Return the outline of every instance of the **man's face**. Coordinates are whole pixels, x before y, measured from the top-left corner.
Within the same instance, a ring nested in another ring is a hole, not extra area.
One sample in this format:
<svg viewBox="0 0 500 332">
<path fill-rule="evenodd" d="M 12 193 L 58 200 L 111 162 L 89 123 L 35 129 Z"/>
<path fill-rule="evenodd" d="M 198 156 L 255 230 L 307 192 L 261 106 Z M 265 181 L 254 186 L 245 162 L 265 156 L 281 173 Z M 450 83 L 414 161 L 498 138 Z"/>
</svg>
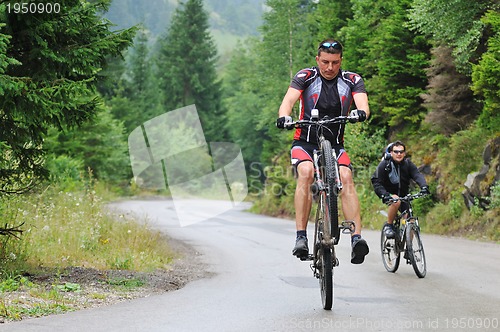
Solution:
<svg viewBox="0 0 500 332">
<path fill-rule="evenodd" d="M 320 52 L 320 56 L 316 56 L 316 61 L 320 71 L 320 73 L 325 79 L 330 80 L 336 77 L 339 71 L 341 65 L 342 59 L 340 54 L 332 54 L 324 52 Z"/>
<path fill-rule="evenodd" d="M 402 161 L 404 159 L 405 155 L 405 150 L 403 146 L 395 146 L 392 148 L 391 155 L 393 160 L 398 163 Z"/>
</svg>

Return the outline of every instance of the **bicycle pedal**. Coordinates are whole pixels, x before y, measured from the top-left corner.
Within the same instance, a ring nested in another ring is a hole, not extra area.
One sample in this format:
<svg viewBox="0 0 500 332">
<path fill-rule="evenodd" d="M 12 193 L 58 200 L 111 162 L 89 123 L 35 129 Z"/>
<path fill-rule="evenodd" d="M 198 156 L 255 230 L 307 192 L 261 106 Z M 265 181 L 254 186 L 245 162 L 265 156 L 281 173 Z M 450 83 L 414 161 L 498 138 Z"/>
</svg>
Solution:
<svg viewBox="0 0 500 332">
<path fill-rule="evenodd" d="M 332 259 L 332 266 L 335 267 L 339 266 L 339 259 L 335 257 L 335 259 Z"/>
<path fill-rule="evenodd" d="M 342 221 L 340 227 L 342 229 L 342 233 L 346 234 L 350 234 L 354 233 L 356 227 L 354 221 L 348 220 L 344 220 L 346 221 Z"/>
<path fill-rule="evenodd" d="M 309 261 L 313 260 L 313 256 L 312 254 L 308 254 L 310 255 L 304 256 L 299 257 L 300 260 L 303 261 Z"/>
</svg>

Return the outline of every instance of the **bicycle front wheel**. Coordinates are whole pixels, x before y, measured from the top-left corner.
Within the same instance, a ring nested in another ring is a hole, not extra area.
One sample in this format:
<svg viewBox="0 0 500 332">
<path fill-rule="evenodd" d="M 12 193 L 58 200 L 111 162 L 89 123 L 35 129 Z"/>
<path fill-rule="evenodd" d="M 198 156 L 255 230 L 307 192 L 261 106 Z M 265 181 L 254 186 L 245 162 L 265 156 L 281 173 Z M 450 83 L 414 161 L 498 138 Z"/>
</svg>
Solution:
<svg viewBox="0 0 500 332">
<path fill-rule="evenodd" d="M 382 259 L 384 266 L 388 272 L 392 273 L 396 272 L 399 266 L 400 260 L 400 254 L 397 250 L 396 245 L 396 238 L 388 239 L 382 227 L 381 236 L 381 247 Z"/>
<path fill-rule="evenodd" d="M 418 226 L 414 223 L 409 223 L 407 227 L 406 236 L 407 250 L 410 261 L 416 274 L 420 278 L 424 278 L 426 274 L 426 262 L 424 250 L 422 243 Z"/>
<path fill-rule="evenodd" d="M 326 192 L 325 207 L 325 226 L 330 228 L 324 230 L 333 238 L 336 244 L 338 243 L 340 232 L 338 225 L 338 214 L 337 193 L 335 189 L 335 162 L 332 151 L 331 143 L 327 140 L 323 140 L 320 147 L 321 151 L 321 177 L 324 184 L 327 188 Z"/>
<path fill-rule="evenodd" d="M 331 310 L 333 303 L 333 275 L 332 258 L 331 249 L 325 247 L 319 248 L 319 254 L 320 274 L 319 281 L 323 308 L 326 310 Z"/>
</svg>

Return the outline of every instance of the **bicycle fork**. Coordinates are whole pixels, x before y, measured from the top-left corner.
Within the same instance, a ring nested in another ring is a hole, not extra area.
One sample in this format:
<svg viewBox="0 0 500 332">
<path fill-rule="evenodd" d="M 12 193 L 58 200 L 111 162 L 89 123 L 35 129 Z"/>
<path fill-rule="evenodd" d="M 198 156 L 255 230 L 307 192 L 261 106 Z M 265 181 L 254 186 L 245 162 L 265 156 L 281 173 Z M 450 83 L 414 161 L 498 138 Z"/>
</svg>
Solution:
<svg viewBox="0 0 500 332">
<path fill-rule="evenodd" d="M 338 196 L 343 188 L 343 187 L 340 176 L 339 167 L 337 166 L 338 167 L 334 167 L 334 170 L 335 188 L 334 188 L 336 196 Z M 332 149 L 332 154 L 333 158 L 335 161 L 335 165 L 339 165 L 337 163 L 337 155 L 335 149 Z"/>
<path fill-rule="evenodd" d="M 319 165 L 319 157 L 317 151 L 318 150 L 314 150 L 313 157 L 314 179 L 314 181 L 310 188 L 314 198 L 316 199 L 322 191 L 326 190 L 325 186 L 321 178 L 320 170 Z"/>
</svg>

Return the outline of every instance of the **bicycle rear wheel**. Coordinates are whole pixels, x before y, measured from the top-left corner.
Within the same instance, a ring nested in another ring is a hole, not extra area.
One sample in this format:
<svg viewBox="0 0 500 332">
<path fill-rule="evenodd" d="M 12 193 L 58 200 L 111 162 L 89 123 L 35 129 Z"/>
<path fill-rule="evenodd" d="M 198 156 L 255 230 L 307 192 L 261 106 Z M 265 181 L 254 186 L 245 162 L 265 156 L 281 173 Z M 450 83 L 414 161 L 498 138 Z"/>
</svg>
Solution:
<svg viewBox="0 0 500 332">
<path fill-rule="evenodd" d="M 419 227 L 413 222 L 409 222 L 407 227 L 406 238 L 407 248 L 409 259 L 417 276 L 420 278 L 424 278 L 426 274 L 426 262 L 425 255 L 422 242 L 420 236 Z"/>
<path fill-rule="evenodd" d="M 384 266 L 388 272 L 392 273 L 396 272 L 399 266 L 400 260 L 400 254 L 397 250 L 396 245 L 396 238 L 389 239 L 385 234 L 384 230 L 382 228 L 381 237 L 381 247 L 382 259 Z"/>
<path fill-rule="evenodd" d="M 337 197 L 338 193 L 335 189 L 335 162 L 332 151 L 331 143 L 327 140 L 323 140 L 320 147 L 321 155 L 321 179 L 326 187 L 325 226 L 330 228 L 325 230 L 334 240 L 335 244 L 338 244 L 340 230 L 338 224 L 338 205 Z"/>
</svg>

